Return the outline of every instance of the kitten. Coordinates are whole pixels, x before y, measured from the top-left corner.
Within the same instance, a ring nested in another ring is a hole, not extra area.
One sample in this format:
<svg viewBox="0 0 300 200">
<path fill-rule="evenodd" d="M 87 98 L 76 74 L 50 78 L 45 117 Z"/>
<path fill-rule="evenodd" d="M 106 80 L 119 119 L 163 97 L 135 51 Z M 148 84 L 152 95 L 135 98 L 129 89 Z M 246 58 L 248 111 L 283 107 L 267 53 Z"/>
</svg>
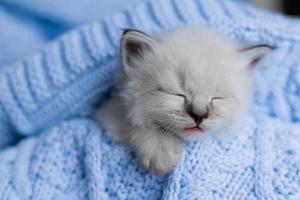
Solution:
<svg viewBox="0 0 300 200">
<path fill-rule="evenodd" d="M 124 31 L 121 43 L 121 69 L 116 94 L 101 108 L 94 115 L 99 124 L 110 132 L 116 140 L 129 144 L 135 151 L 144 168 L 152 170 L 159 175 L 170 172 L 182 153 L 185 141 L 200 135 L 204 132 L 212 132 L 223 133 L 230 130 L 238 124 L 246 111 L 251 100 L 252 74 L 252 67 L 271 49 L 266 45 L 261 45 L 240 49 L 237 45 L 218 36 L 206 29 L 194 28 L 184 28 L 154 37 L 137 30 L 128 29 Z"/>
</svg>

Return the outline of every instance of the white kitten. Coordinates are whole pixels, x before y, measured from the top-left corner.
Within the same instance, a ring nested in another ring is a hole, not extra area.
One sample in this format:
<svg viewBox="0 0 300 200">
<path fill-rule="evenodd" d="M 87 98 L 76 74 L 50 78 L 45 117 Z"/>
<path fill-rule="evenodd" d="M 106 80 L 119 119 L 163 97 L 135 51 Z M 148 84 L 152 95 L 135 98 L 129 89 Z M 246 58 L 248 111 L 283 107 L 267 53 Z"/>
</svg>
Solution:
<svg viewBox="0 0 300 200">
<path fill-rule="evenodd" d="M 216 35 L 208 30 L 197 28 L 185 28 L 169 33 L 153 37 L 139 31 L 129 29 L 124 31 L 121 46 L 121 60 L 122 67 L 116 93 L 95 115 L 95 119 L 118 140 L 129 144 L 134 148 L 142 165 L 160 175 L 169 172 L 180 157 L 184 146 L 184 140 L 200 135 L 204 132 L 216 132 L 221 133 L 226 132 L 239 123 L 247 109 L 251 98 L 252 74 L 252 66 L 265 54 L 271 49 L 265 45 L 259 45 L 241 49 L 236 45 Z"/>
</svg>

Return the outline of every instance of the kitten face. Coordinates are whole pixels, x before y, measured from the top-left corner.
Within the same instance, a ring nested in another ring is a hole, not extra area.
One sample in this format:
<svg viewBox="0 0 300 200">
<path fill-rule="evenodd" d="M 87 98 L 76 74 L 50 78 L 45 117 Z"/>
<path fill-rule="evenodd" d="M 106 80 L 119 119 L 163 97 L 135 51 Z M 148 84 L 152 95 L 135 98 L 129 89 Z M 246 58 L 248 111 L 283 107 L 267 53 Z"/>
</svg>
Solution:
<svg viewBox="0 0 300 200">
<path fill-rule="evenodd" d="M 154 38 L 136 30 L 131 30 L 124 33 L 122 43 L 123 81 L 121 81 L 122 93 L 128 112 L 128 118 L 133 125 L 148 128 L 155 128 L 160 131 L 178 135 L 183 138 L 192 138 L 203 132 L 222 132 L 238 123 L 245 112 L 251 99 L 252 71 L 249 67 L 270 49 L 265 46 L 260 46 L 239 51 L 237 46 L 225 40 L 206 30 L 200 29 L 184 29 Z"/>
</svg>

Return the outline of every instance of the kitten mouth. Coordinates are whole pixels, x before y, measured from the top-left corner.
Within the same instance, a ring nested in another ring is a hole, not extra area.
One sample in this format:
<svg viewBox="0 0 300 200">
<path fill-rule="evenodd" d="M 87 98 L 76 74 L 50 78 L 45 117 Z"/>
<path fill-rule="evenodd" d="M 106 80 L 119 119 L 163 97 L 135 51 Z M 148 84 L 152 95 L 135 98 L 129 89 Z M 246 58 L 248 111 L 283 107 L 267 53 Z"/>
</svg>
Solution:
<svg viewBox="0 0 300 200">
<path fill-rule="evenodd" d="M 184 129 L 184 131 L 195 132 L 203 132 L 204 130 L 200 125 L 196 125 L 193 127 L 189 127 Z"/>
</svg>

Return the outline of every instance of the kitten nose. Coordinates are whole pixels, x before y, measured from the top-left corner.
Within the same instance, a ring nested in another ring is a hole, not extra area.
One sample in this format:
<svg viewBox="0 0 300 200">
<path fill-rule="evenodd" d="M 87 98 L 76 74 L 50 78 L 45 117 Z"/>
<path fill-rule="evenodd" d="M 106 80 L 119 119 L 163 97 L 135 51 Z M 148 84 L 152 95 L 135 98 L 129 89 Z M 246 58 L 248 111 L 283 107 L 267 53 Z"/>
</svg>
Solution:
<svg viewBox="0 0 300 200">
<path fill-rule="evenodd" d="M 196 124 L 198 124 L 202 123 L 203 120 L 207 118 L 208 118 L 209 115 L 208 110 L 208 109 L 203 113 L 199 114 L 194 112 L 193 110 L 189 111 L 189 115 L 193 118 Z"/>
</svg>

